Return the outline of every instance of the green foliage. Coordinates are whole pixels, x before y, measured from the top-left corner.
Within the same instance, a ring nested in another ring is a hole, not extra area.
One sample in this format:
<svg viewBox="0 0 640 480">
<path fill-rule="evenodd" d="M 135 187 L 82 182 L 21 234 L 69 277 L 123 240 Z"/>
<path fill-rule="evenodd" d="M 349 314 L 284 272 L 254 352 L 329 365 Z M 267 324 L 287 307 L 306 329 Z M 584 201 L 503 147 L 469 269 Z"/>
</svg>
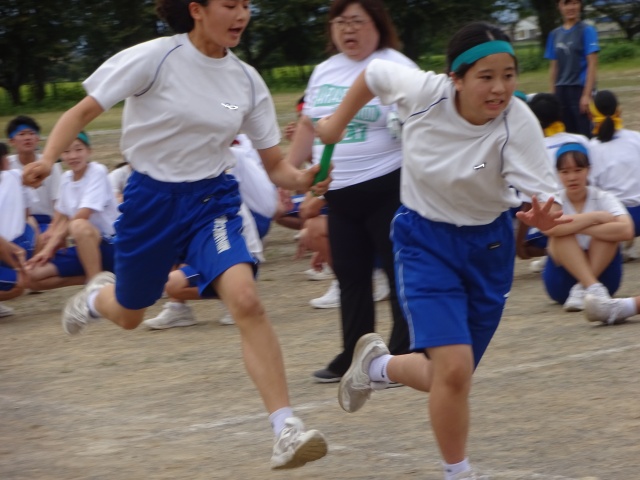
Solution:
<svg viewBox="0 0 640 480">
<path fill-rule="evenodd" d="M 270 89 L 278 91 L 286 91 L 291 89 L 300 90 L 305 88 L 314 67 L 310 65 L 298 66 L 278 67 L 266 70 L 263 70 L 262 75 Z"/>
<path fill-rule="evenodd" d="M 599 58 L 599 63 L 605 64 L 627 59 L 632 59 L 638 56 L 640 49 L 639 45 L 629 42 L 625 42 L 623 43 L 616 43 L 604 45 L 598 56 Z"/>
</svg>

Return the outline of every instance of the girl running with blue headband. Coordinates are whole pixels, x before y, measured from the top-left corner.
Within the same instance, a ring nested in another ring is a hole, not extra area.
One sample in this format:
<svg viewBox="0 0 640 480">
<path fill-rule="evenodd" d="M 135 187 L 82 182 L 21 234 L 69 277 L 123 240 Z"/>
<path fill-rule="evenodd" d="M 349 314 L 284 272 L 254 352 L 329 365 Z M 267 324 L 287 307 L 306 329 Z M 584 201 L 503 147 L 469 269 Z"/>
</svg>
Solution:
<svg viewBox="0 0 640 480">
<path fill-rule="evenodd" d="M 403 153 L 401 205 L 392 223 L 398 294 L 410 330 L 412 354 L 392 356 L 379 335 L 367 334 L 358 341 L 349 371 L 342 377 L 338 400 L 345 411 L 354 412 L 361 408 L 374 390 L 383 389 L 389 382 L 398 382 L 429 394 L 430 421 L 442 455 L 446 480 L 479 479 L 467 460 L 466 445 L 469 429 L 469 397 L 472 375 L 497 328 L 512 284 L 515 252 L 510 209 L 520 205 L 513 186 L 532 197 L 532 210 L 518 213 L 519 219 L 543 231 L 565 222 L 552 196 L 556 183 L 537 120 L 524 102 L 512 98 L 516 87 L 517 61 L 507 35 L 494 25 L 474 23 L 462 28 L 450 41 L 447 57 L 449 66 L 447 75 L 415 70 L 375 59 L 357 79 L 334 114 L 319 121 L 317 132 L 324 143 L 337 143 L 350 118 L 375 95 L 385 104 L 397 103 L 402 129 Z"/>
</svg>

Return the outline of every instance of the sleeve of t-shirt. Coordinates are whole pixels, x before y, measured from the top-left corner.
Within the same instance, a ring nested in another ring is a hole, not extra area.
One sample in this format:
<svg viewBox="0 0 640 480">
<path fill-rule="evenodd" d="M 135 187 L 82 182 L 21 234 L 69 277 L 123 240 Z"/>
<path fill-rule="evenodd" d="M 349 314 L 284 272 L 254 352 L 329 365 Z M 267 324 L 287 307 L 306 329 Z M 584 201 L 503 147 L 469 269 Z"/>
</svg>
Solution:
<svg viewBox="0 0 640 480">
<path fill-rule="evenodd" d="M 600 49 L 597 32 L 595 28 L 589 25 L 584 28 L 583 34 L 583 39 L 584 45 L 585 55 L 589 55 L 600 51 Z"/>
<path fill-rule="evenodd" d="M 252 67 L 249 69 L 255 88 L 255 102 L 254 107 L 247 117 L 245 117 L 241 131 L 247 135 L 251 141 L 255 149 L 263 149 L 270 148 L 279 144 L 281 137 L 274 104 L 268 88 L 260 75 Z"/>
<path fill-rule="evenodd" d="M 550 60 L 556 60 L 557 58 L 555 47 L 555 31 L 552 31 L 548 36 L 545 50 L 544 54 L 544 58 Z"/>
<path fill-rule="evenodd" d="M 60 182 L 62 174 L 62 170 L 59 164 L 55 163 L 52 168 L 50 176 L 51 180 L 51 190 L 53 198 L 52 199 L 55 203 L 59 198 L 59 194 Z"/>
<path fill-rule="evenodd" d="M 271 181 L 261 163 L 260 159 L 254 157 L 258 155 L 254 150 L 241 147 L 232 147 L 232 152 L 236 158 L 236 164 L 233 170 L 234 176 L 238 179 L 240 195 L 242 199 L 252 211 L 269 218 L 273 217 L 277 208 L 277 193 L 276 188 Z"/>
<path fill-rule="evenodd" d="M 151 85 L 159 63 L 157 52 L 158 39 L 137 45 L 122 51 L 107 60 L 88 78 L 83 82 L 83 86 L 87 93 L 97 101 L 104 110 L 108 110 L 121 101 L 143 91 Z"/>
<path fill-rule="evenodd" d="M 507 117 L 508 129 L 508 138 L 503 153 L 503 166 L 502 171 L 507 182 L 530 197 L 536 195 L 538 200 L 542 203 L 546 202 L 557 191 L 557 182 L 556 175 L 548 159 L 542 131 L 539 122 L 529 108 L 517 99 L 514 99 Z M 559 199 L 553 198 L 559 203 Z"/>
<path fill-rule="evenodd" d="M 107 179 L 107 168 L 103 165 L 94 163 L 92 169 L 87 169 L 88 177 L 78 205 L 78 209 L 87 208 L 97 212 L 103 211 L 108 201 L 109 196 L 113 194 L 109 187 L 110 185 Z"/>
<path fill-rule="evenodd" d="M 127 166 L 123 166 L 109 173 L 108 176 L 113 192 L 119 194 L 123 193 L 125 185 L 129 175 L 129 170 Z"/>
<path fill-rule="evenodd" d="M 629 214 L 628 210 L 616 196 L 611 193 L 606 191 L 600 190 L 597 204 L 599 210 L 610 212 L 612 215 L 616 216 L 625 215 Z"/>
<path fill-rule="evenodd" d="M 385 60 L 375 59 L 367 67 L 365 71 L 365 82 L 372 93 L 379 98 L 382 104 L 387 105 L 396 103 L 398 107 L 398 114 L 403 122 L 409 115 L 428 106 L 439 97 L 436 92 L 441 92 L 440 83 L 446 79 L 446 75 L 438 75 L 433 72 L 429 72 Z"/>
</svg>

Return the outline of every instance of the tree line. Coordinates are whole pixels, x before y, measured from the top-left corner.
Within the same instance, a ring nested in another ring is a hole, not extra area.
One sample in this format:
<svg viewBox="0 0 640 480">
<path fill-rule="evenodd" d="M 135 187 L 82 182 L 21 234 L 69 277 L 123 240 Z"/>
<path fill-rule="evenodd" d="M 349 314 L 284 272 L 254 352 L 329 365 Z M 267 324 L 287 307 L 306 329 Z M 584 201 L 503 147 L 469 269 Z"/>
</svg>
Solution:
<svg viewBox="0 0 640 480">
<path fill-rule="evenodd" d="M 21 85 L 32 85 L 36 101 L 45 98 L 45 84 L 54 81 L 81 81 L 107 58 L 124 48 L 172 32 L 155 15 L 155 0 L 3 0 L 0 4 L 0 86 L 8 91 L 14 105 L 21 105 Z M 402 41 L 404 54 L 417 61 L 421 56 L 443 53 L 448 38 L 460 25 L 475 20 L 497 21 L 505 18 L 506 12 L 512 20 L 532 14 L 538 15 L 544 42 L 548 33 L 559 24 L 556 0 L 473 0 L 469 1 L 431 0 L 385 0 Z M 313 65 L 326 57 L 328 0 L 252 0 L 252 20 L 236 53 L 260 71 L 278 66 Z M 640 0 L 593 0 L 582 2 L 600 15 L 606 15 L 621 26 L 629 39 L 640 31 Z"/>
</svg>

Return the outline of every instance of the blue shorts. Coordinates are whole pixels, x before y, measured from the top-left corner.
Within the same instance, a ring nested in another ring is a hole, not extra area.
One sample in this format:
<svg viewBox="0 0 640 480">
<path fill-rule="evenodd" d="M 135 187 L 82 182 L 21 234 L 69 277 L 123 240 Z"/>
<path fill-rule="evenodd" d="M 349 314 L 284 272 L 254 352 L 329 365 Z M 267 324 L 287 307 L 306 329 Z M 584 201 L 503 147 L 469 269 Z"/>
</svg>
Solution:
<svg viewBox="0 0 640 480">
<path fill-rule="evenodd" d="M 41 214 L 35 214 L 31 216 L 33 216 L 38 224 L 39 225 L 40 233 L 43 233 L 48 229 L 52 219 L 49 215 Z"/>
<path fill-rule="evenodd" d="M 255 212 L 251 211 L 253 217 L 256 224 L 257 229 L 258 233 L 260 239 L 262 239 L 266 236 L 270 229 L 272 219 L 264 216 Z"/>
<path fill-rule="evenodd" d="M 197 287 L 200 279 L 200 275 L 194 268 L 189 265 L 185 265 L 179 268 L 179 270 L 182 271 L 186 278 L 190 287 Z M 200 292 L 200 297 L 204 299 L 208 299 L 217 298 L 217 294 L 213 289 L 211 285 L 210 285 Z M 258 268 L 258 264 L 256 262 L 253 267 L 254 272 L 254 276 L 257 275 Z"/>
<path fill-rule="evenodd" d="M 18 272 L 11 267 L 3 262 L 0 262 L 0 291 L 10 291 L 16 286 L 18 278 Z M 12 242 L 24 249 L 26 252 L 26 258 L 28 259 L 32 257 L 35 247 L 35 232 L 29 224 L 25 224 L 25 230 L 22 235 L 12 240 Z"/>
<path fill-rule="evenodd" d="M 578 281 L 563 267 L 555 264 L 551 256 L 549 256 L 542 274 L 543 281 L 549 297 L 560 304 L 564 304 L 568 297 L 571 289 Z M 621 283 L 623 270 L 622 263 L 622 255 L 618 252 L 610 264 L 601 274 L 598 279 L 607 289 L 610 295 L 614 295 Z"/>
<path fill-rule="evenodd" d="M 527 233 L 525 240 L 525 244 L 542 249 L 546 249 L 548 244 L 548 238 L 539 230 L 537 228 L 529 227 Z"/>
<path fill-rule="evenodd" d="M 498 326 L 512 284 L 515 254 L 514 238 L 510 212 L 505 212 L 490 224 L 479 226 L 456 226 L 451 224 L 431 221 L 401 205 L 392 223 L 391 237 L 393 241 L 398 294 L 398 298 L 409 326 L 411 350 L 422 351 L 427 348 L 458 344 L 472 345 L 475 365 L 477 366 Z"/>
<path fill-rule="evenodd" d="M 214 279 L 232 266 L 241 263 L 255 264 L 242 235 L 242 219 L 238 214 L 241 201 L 237 182 L 232 176 L 223 174 L 216 178 L 184 183 L 171 183 L 158 181 L 138 172 L 133 172 L 129 178 L 124 193 L 125 200 L 119 207 L 121 214 L 115 224 L 116 231 L 115 248 L 116 298 L 121 305 L 129 309 L 141 309 L 154 304 L 161 296 L 173 264 L 184 263 L 191 265 L 199 274 L 198 286 L 201 295 Z"/>
<path fill-rule="evenodd" d="M 626 207 L 633 221 L 635 229 L 635 235 L 633 236 L 637 237 L 640 236 L 640 206 L 636 206 L 634 207 Z"/>
<path fill-rule="evenodd" d="M 59 277 L 65 277 L 84 276 L 85 272 L 77 253 L 76 246 L 58 250 L 50 262 L 56 266 Z M 102 271 L 114 272 L 114 246 L 112 237 L 107 238 L 103 237 L 99 247 L 102 260 Z"/>
</svg>

